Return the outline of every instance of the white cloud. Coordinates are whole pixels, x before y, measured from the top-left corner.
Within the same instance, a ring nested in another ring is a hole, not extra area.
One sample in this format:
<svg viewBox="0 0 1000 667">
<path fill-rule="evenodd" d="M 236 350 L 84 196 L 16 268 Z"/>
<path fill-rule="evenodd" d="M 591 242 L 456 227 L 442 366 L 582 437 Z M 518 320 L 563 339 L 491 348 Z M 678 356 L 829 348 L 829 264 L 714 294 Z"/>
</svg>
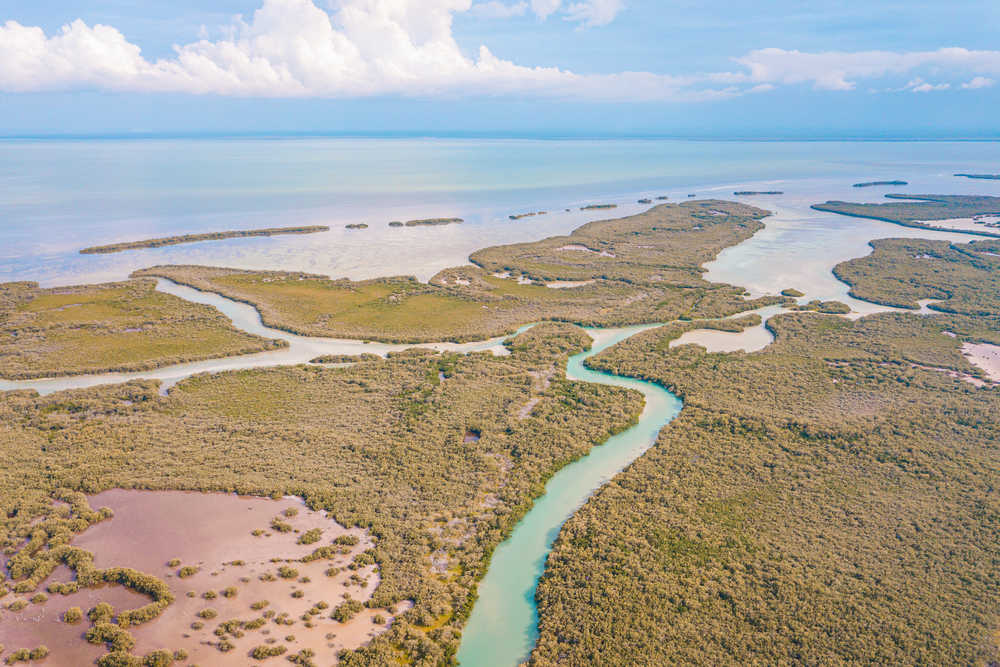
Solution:
<svg viewBox="0 0 1000 667">
<path fill-rule="evenodd" d="M 525 15 L 529 9 L 529 4 L 525 1 L 518 2 L 511 4 L 507 4 L 498 0 L 491 0 L 484 2 L 479 2 L 473 5 L 471 9 L 472 14 L 488 18 L 495 18 L 502 19 Z"/>
<path fill-rule="evenodd" d="M 1000 73 L 1000 51 L 973 51 L 962 48 L 945 48 L 934 51 L 897 53 L 882 51 L 809 53 L 771 48 L 751 52 L 734 60 L 749 69 L 747 80 L 758 83 L 789 84 L 809 83 L 821 90 L 854 90 L 857 80 L 903 75 L 924 68 L 939 68 L 952 71 L 980 74 Z"/>
<path fill-rule="evenodd" d="M 624 0 L 586 0 L 579 2 L 573 2 L 566 9 L 566 20 L 575 21 L 587 27 L 594 27 L 606 25 L 613 21 L 624 8 Z"/>
<path fill-rule="evenodd" d="M 463 54 L 452 34 L 452 14 L 471 10 L 471 0 L 342 0 L 336 12 L 329 14 L 308 0 L 267 0 L 248 23 L 240 20 L 218 41 L 201 40 L 175 48 L 175 57 L 150 62 L 116 28 L 100 25 L 88 26 L 79 19 L 48 38 L 40 28 L 23 26 L 11 21 L 0 27 L 0 91 L 33 91 L 82 88 L 271 97 L 354 97 L 380 95 L 429 96 L 459 94 L 518 94 L 608 100 L 706 99 L 727 93 L 707 87 L 692 88 L 697 79 L 642 73 L 587 76 L 552 67 L 526 67 L 496 57 L 483 45 L 474 59 Z"/>
<path fill-rule="evenodd" d="M 961 88 L 969 90 L 987 88 L 994 86 L 997 82 L 995 80 L 987 77 L 977 76 L 971 80 L 962 84 Z"/>
<path fill-rule="evenodd" d="M 910 90 L 915 93 L 923 93 L 946 90 L 950 89 L 951 85 L 947 83 L 933 84 L 926 82 L 910 87 Z"/>
<path fill-rule="evenodd" d="M 539 18 L 544 19 L 553 14 L 558 10 L 562 4 L 562 0 L 531 0 L 531 9 Z"/>
<path fill-rule="evenodd" d="M 453 39 L 452 18 L 461 12 L 529 12 L 542 16 L 562 11 L 567 18 L 595 25 L 611 19 L 622 7 L 620 0 L 581 0 L 564 7 L 559 0 L 483 0 L 474 5 L 471 0 L 339 0 L 329 14 L 309 0 L 267 0 L 248 22 L 241 19 L 215 33 L 225 35 L 214 41 L 206 38 L 176 47 L 173 57 L 150 61 L 114 27 L 72 22 L 50 37 L 40 29 L 10 21 L 0 26 L 0 92 L 85 89 L 142 92 L 172 92 L 253 97 L 316 97 L 339 98 L 391 95 L 422 97 L 509 95 L 609 101 L 700 101 L 767 92 L 781 86 L 804 84 L 827 90 L 853 90 L 859 81 L 890 79 L 867 86 L 883 88 L 911 80 L 903 89 L 924 92 L 954 88 L 989 88 L 1000 73 L 1000 51 L 973 51 L 957 48 L 905 53 L 875 51 L 811 53 L 773 49 L 755 50 L 735 60 L 743 69 L 678 76 L 645 72 L 587 75 L 553 67 L 526 66 L 496 57 L 486 46 L 467 56 Z M 929 84 L 919 76 L 934 78 Z"/>
</svg>

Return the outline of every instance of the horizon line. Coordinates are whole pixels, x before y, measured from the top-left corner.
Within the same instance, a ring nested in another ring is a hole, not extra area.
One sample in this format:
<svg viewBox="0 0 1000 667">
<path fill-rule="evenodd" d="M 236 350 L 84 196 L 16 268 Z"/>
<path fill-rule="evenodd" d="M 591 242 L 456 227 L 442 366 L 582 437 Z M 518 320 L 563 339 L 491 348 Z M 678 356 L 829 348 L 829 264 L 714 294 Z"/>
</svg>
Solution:
<svg viewBox="0 0 1000 667">
<path fill-rule="evenodd" d="M 662 140 L 687 141 L 756 142 L 1000 142 L 1000 131 L 995 135 L 952 136 L 858 135 L 717 135 L 647 133 L 566 133 L 498 131 L 439 131 L 417 130 L 379 131 L 326 131 L 322 130 L 290 131 L 279 130 L 233 131 L 191 130 L 187 131 L 50 132 L 35 132 L 0 134 L 0 141 L 33 140 L 113 140 L 146 139 L 290 139 L 295 138 L 394 139 L 470 139 L 539 140 Z"/>
</svg>

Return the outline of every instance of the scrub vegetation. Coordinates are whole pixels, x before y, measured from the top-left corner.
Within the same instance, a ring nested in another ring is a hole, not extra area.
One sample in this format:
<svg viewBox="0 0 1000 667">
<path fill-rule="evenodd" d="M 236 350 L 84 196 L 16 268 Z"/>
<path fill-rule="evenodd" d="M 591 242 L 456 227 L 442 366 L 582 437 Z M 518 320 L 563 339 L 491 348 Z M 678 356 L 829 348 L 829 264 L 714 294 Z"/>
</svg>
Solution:
<svg viewBox="0 0 1000 667">
<path fill-rule="evenodd" d="M 225 317 L 211 307 L 192 303 L 155 290 L 155 281 L 143 279 L 123 282 L 48 289 L 41 289 L 35 282 L 0 283 L 0 376 L 17 379 L 116 371 L 146 370 L 160 366 L 218 357 L 245 354 L 274 348 L 286 344 L 237 331 Z"/>
<path fill-rule="evenodd" d="M 886 198 L 896 200 L 888 203 L 868 204 L 834 201 L 813 205 L 813 209 L 854 217 L 874 219 L 893 223 L 908 227 L 992 237 L 1000 237 L 1000 233 L 976 229 L 960 229 L 936 226 L 927 223 L 937 220 L 944 220 L 958 218 L 973 218 L 986 215 L 1000 215 L 1000 197 L 960 195 L 926 195 L 886 194 Z"/>
<path fill-rule="evenodd" d="M 654 448 L 598 492 L 562 529 L 537 592 L 542 632 L 530 664 L 994 664 L 999 657 L 996 591 L 1000 585 L 1000 506 L 995 487 L 1000 475 L 1000 392 L 976 387 L 955 375 L 978 373 L 959 353 L 970 324 L 984 330 L 990 323 L 962 315 L 879 314 L 855 321 L 814 313 L 792 313 L 769 321 L 777 342 L 757 354 L 709 354 L 695 346 L 668 347 L 683 329 L 669 326 L 641 334 L 589 360 L 593 367 L 663 383 L 685 400 L 681 416 L 662 431 Z"/>
<path fill-rule="evenodd" d="M 837 266 L 834 271 L 839 279 L 851 285 L 851 294 L 857 298 L 896 307 L 918 309 L 920 300 L 934 300 L 926 307 L 938 311 L 977 316 L 996 330 L 1000 331 L 1000 241 L 986 240 L 964 244 L 914 239 L 884 239 L 871 242 L 874 252 L 866 257 L 853 259 Z"/>
<path fill-rule="evenodd" d="M 298 227 L 270 228 L 253 230 L 243 230 L 193 234 L 168 237 L 90 247 L 81 250 L 80 254 L 107 254 L 142 248 L 152 248 L 198 242 L 236 238 L 271 236 L 289 234 L 306 234 L 330 231 L 328 226 L 300 226 Z"/>
<path fill-rule="evenodd" d="M 566 358 L 591 344 L 585 332 L 566 324 L 544 323 L 509 341 L 510 356 L 405 355 L 339 369 L 306 365 L 196 376 L 178 384 L 167 398 L 158 395 L 157 383 L 147 381 L 39 396 L 27 391 L 0 393 L 0 544 L 15 554 L 11 578 L 2 584 L 16 600 L 32 595 L 59 561 L 90 558 L 68 546 L 70 538 L 104 515 L 85 506 L 81 495 L 111 488 L 184 489 L 270 496 L 299 495 L 314 509 L 325 509 L 342 525 L 369 528 L 377 545 L 346 567 L 378 565 L 381 582 L 366 607 L 395 610 L 411 601 L 415 604 L 367 647 L 344 656 L 342 665 L 409 664 L 436 665 L 451 659 L 489 555 L 543 490 L 545 481 L 558 469 L 634 422 L 643 407 L 639 393 L 563 380 Z M 132 647 L 127 626 L 153 619 L 166 598 L 153 596 L 149 607 L 128 612 L 108 609 L 92 616 L 91 641 L 106 643 L 119 663 Z M 342 544 L 317 545 L 317 557 L 341 552 Z M 117 584 L 145 580 L 110 569 Z M 530 417 L 519 418 L 520 408 L 538 398 Z M 552 381 L 544 389 L 534 379 L 551 371 Z M 74 501 L 73 509 L 52 502 L 57 497 Z M 481 436 L 474 442 L 464 438 L 471 427 Z M 160 590 L 143 582 L 142 592 Z"/>
<path fill-rule="evenodd" d="M 201 289 L 255 305 L 269 326 L 301 334 L 413 343 L 441 340 L 470 341 L 510 333 L 526 322 L 545 320 L 564 321 L 584 325 L 607 326 L 725 316 L 781 300 L 776 298 L 745 301 L 741 288 L 704 281 L 702 264 L 761 229 L 766 211 L 734 203 L 711 200 L 662 205 L 632 217 L 588 223 L 568 235 L 535 242 L 487 248 L 471 255 L 474 265 L 443 270 L 426 285 L 406 276 L 355 282 L 297 273 L 257 272 L 190 266 L 153 267 L 136 274 L 162 276 Z M 551 289 L 544 284 L 559 281 L 582 283 L 569 289 Z"/>
</svg>

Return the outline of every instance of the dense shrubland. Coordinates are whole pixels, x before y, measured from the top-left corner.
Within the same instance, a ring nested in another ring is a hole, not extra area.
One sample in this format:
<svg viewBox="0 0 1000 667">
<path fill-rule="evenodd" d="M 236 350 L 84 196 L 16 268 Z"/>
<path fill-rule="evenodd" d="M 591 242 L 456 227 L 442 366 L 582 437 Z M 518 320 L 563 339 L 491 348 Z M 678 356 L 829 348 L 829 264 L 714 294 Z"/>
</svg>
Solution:
<svg viewBox="0 0 1000 667">
<path fill-rule="evenodd" d="M 766 211 L 735 203 L 710 200 L 658 206 L 637 216 L 586 224 L 569 235 L 531 243 L 495 247 L 478 251 L 470 257 L 476 265 L 443 270 L 426 285 L 405 276 L 355 282 L 299 273 L 257 272 L 194 266 L 153 267 L 136 273 L 163 277 L 255 305 L 270 326 L 307 335 L 346 337 L 396 342 L 467 341 L 513 332 L 519 325 L 534 321 L 548 320 L 607 326 L 729 315 L 779 300 L 744 301 L 742 288 L 705 282 L 701 266 L 724 248 L 736 244 L 761 229 Z M 552 289 L 544 285 L 555 280 L 582 283 L 570 289 Z"/>
<path fill-rule="evenodd" d="M 377 545 L 347 567 L 378 563 L 381 581 L 367 607 L 392 609 L 410 599 L 415 604 L 368 647 L 344 657 L 345 664 L 382 664 L 398 658 L 433 665 L 450 659 L 490 553 L 539 494 L 550 474 L 634 421 L 642 407 L 641 395 L 609 387 L 569 383 L 559 370 L 568 355 L 589 346 L 589 337 L 569 324 L 541 324 L 510 341 L 511 356 L 406 355 L 345 368 L 297 366 L 192 377 L 176 386 L 168 397 L 160 397 L 153 381 L 38 396 L 29 391 L 0 394 L 0 541 L 16 551 L 9 587 L 30 591 L 41 584 L 60 553 L 78 554 L 65 544 L 88 524 L 67 516 L 51 501 L 60 487 L 87 494 L 109 488 L 191 489 L 261 495 L 299 494 L 311 507 L 327 509 L 340 524 L 370 528 Z M 149 620 L 153 606 L 131 612 L 98 616 L 91 637 L 114 648 L 106 662 L 126 660 L 127 625 Z M 101 580 L 130 583 L 159 603 L 154 585 L 127 571 L 112 569 Z M 16 545 L 40 531 L 31 522 L 39 517 L 65 522 L 37 539 L 27 551 Z M 547 389 L 539 388 L 532 374 L 557 369 Z M 533 397 L 542 399 L 529 418 L 519 419 L 518 410 Z M 445 552 L 450 567 L 444 572 L 434 569 L 431 554 Z M 318 558 L 338 553 L 353 540 L 331 545 Z M 477 442 L 464 441 L 470 424 L 482 435 Z"/>
<path fill-rule="evenodd" d="M 957 229 L 929 224 L 934 221 L 958 218 L 974 218 L 978 216 L 1000 214 L 1000 197 L 963 195 L 927 195 L 887 194 L 886 197 L 895 201 L 877 204 L 868 204 L 834 201 L 813 205 L 813 209 L 855 217 L 875 219 L 910 227 L 946 231 L 991 237 L 1000 237 L 1000 233 L 985 228 L 977 229 Z"/>
<path fill-rule="evenodd" d="M 13 379 L 102 372 L 145 370 L 165 365 L 216 357 L 250 353 L 273 348 L 283 344 L 235 330 L 223 315 L 211 307 L 187 302 L 174 296 L 155 291 L 155 281 L 144 279 L 124 282 L 41 290 L 35 283 L 0 283 L 0 376 Z"/>
<path fill-rule="evenodd" d="M 538 590 L 541 636 L 531 664 L 987 664 L 998 659 L 996 593 L 1000 584 L 1000 507 L 995 488 L 1000 475 L 1000 395 L 916 364 L 975 372 L 958 351 L 964 336 L 945 337 L 970 318 L 889 314 L 851 320 L 798 312 L 771 320 L 777 343 L 757 354 L 708 354 L 693 346 L 668 347 L 681 329 L 669 327 L 639 335 L 591 360 L 592 366 L 660 382 L 677 392 L 686 402 L 681 416 L 662 431 L 656 446 L 596 494 L 562 529 Z"/>
<path fill-rule="evenodd" d="M 870 255 L 839 264 L 834 271 L 838 278 L 851 285 L 851 294 L 858 298 L 893 306 L 916 309 L 920 300 L 928 299 L 935 300 L 928 307 L 934 310 L 974 316 L 997 324 L 1000 316 L 1000 242 L 989 240 L 964 244 L 914 239 L 884 239 L 870 242 L 875 251 Z"/>
</svg>

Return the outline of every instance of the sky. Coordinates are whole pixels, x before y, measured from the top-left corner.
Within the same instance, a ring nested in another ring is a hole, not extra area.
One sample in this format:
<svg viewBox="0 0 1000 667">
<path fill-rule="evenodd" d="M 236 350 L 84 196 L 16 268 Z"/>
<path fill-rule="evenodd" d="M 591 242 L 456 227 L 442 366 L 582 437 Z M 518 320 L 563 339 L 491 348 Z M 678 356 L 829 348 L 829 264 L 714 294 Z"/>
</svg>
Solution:
<svg viewBox="0 0 1000 667">
<path fill-rule="evenodd" d="M 408 133 L 537 136 L 680 136 L 734 138 L 907 138 L 1000 137 L 1000 3 L 994 1 L 748 0 L 247 0 L 0 0 L 0 135 L 176 133 Z"/>
</svg>

